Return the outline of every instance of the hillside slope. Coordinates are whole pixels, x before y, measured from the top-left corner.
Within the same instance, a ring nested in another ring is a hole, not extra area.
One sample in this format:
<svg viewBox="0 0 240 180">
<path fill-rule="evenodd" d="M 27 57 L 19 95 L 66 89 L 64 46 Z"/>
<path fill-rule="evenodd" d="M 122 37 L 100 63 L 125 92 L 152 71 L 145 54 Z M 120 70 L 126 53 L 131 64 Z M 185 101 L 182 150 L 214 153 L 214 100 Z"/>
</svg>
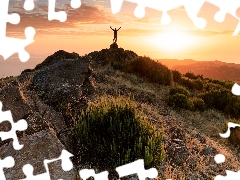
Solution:
<svg viewBox="0 0 240 180">
<path fill-rule="evenodd" d="M 231 63 L 227 63 L 219 61 L 204 61 L 184 60 L 158 60 L 161 62 L 166 65 L 167 65 L 167 67 L 173 70 L 177 69 L 180 73 L 184 74 L 190 71 L 195 74 L 203 75 L 203 77 L 208 78 L 224 81 L 230 80 L 239 83 L 240 81 L 239 75 L 240 73 L 240 66 L 239 64 Z"/>
<path fill-rule="evenodd" d="M 156 166 L 160 179 L 213 179 L 216 175 L 220 174 L 224 175 L 226 170 L 238 171 L 240 164 L 237 151 L 229 146 L 226 141 L 220 138 L 219 133 L 221 133 L 224 123 L 228 121 L 221 113 L 210 109 L 203 112 L 196 112 L 180 109 L 174 109 L 168 106 L 166 102 L 170 86 L 165 86 L 155 83 L 150 82 L 144 78 L 118 70 L 120 64 L 131 62 L 139 56 L 135 53 L 121 48 L 112 48 L 93 52 L 85 56 L 80 56 L 75 53 L 69 53 L 62 50 L 56 52 L 32 70 L 25 70 L 20 76 L 9 79 L 1 79 L 0 86 L 0 100 L 3 104 L 3 110 L 11 110 L 15 122 L 20 119 L 25 119 L 29 125 L 26 131 L 18 133 L 19 141 L 24 144 L 24 148 L 16 153 L 12 146 L 11 140 L 0 141 L 0 159 L 13 154 L 17 163 L 13 168 L 4 170 L 7 179 L 23 179 L 24 175 L 21 169 L 23 165 L 29 163 L 33 165 L 35 174 L 40 174 L 44 172 L 43 159 L 50 159 L 59 157 L 62 149 L 66 149 L 73 154 L 76 155 L 75 140 L 71 130 L 74 125 L 74 115 L 87 108 L 89 104 L 93 104 L 99 101 L 103 98 L 107 99 L 120 97 L 128 99 L 136 103 L 137 109 L 142 113 L 146 120 L 159 130 L 163 131 L 163 145 L 165 152 L 165 156 L 162 162 Z M 74 166 L 73 170 L 64 173 L 59 163 L 51 163 L 51 177 L 73 180 L 79 179 L 78 171 L 85 167 L 77 161 L 77 157 L 73 157 Z M 214 156 L 219 153 L 226 155 L 226 162 L 222 164 L 217 164 L 214 160 Z M 1 126 L 1 131 L 9 131 L 9 124 L 4 122 Z M 114 179 L 114 173 L 110 175 L 110 179 Z"/>
</svg>

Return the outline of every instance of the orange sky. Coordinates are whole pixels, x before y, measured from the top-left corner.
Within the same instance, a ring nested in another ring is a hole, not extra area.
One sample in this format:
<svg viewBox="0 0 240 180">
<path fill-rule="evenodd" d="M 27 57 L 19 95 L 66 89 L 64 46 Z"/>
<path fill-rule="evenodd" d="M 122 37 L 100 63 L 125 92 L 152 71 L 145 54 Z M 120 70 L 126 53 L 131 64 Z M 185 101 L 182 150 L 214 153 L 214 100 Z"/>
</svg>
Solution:
<svg viewBox="0 0 240 180">
<path fill-rule="evenodd" d="M 47 14 L 48 9 L 47 0 L 38 0 L 33 11 L 27 13 L 23 8 L 23 2 L 20 0 L 10 0 L 10 7 L 9 12 L 16 12 L 20 14 L 21 18 L 21 22 L 17 25 L 8 24 L 7 29 L 7 36 L 24 38 L 24 30 L 27 26 L 31 26 L 36 29 L 35 42 L 25 49 L 30 52 L 31 58 L 27 63 L 21 63 L 16 54 L 5 61 L 0 57 L 0 77 L 8 75 L 18 75 L 23 69 L 30 68 L 34 68 L 36 64 L 40 63 L 48 56 L 61 49 L 70 52 L 76 52 L 82 55 L 109 47 L 112 42 L 113 36 L 113 31 L 109 28 L 110 24 L 114 28 L 122 27 L 118 33 L 118 46 L 127 50 L 131 50 L 135 52 L 139 55 L 145 55 L 155 59 L 192 59 L 202 61 L 218 60 L 228 62 L 240 63 L 239 56 L 240 35 L 236 36 L 231 36 L 238 22 L 235 18 L 228 15 L 223 23 L 216 23 L 213 18 L 218 8 L 206 2 L 199 13 L 199 17 L 205 18 L 208 24 L 205 29 L 201 30 L 197 29 L 188 17 L 184 8 L 180 7 L 169 12 L 172 19 L 170 24 L 165 26 L 160 24 L 162 13 L 152 9 L 146 9 L 146 16 L 141 19 L 136 18 L 133 14 L 136 4 L 125 2 L 124 3 L 120 13 L 114 15 L 112 14 L 109 0 L 88 0 L 82 1 L 82 6 L 78 9 L 73 9 L 69 6 L 70 0 L 57 0 L 57 10 L 66 10 L 68 14 L 68 18 L 66 22 L 62 23 L 58 21 L 47 21 Z"/>
</svg>

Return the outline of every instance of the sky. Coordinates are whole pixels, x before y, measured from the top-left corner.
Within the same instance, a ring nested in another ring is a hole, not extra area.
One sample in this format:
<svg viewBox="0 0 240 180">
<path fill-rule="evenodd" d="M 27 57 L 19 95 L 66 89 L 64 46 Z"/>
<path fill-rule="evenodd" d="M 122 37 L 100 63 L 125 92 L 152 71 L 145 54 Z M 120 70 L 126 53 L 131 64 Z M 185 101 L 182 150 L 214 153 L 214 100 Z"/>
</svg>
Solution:
<svg viewBox="0 0 240 180">
<path fill-rule="evenodd" d="M 214 20 L 214 15 L 219 9 L 214 5 L 207 3 L 204 4 L 199 12 L 198 16 L 207 20 L 207 24 L 205 28 L 201 30 L 196 27 L 188 16 L 184 7 L 179 7 L 168 12 L 172 19 L 170 24 L 166 25 L 161 25 L 162 12 L 150 8 L 146 8 L 146 15 L 142 18 L 136 18 L 133 13 L 137 5 L 124 0 L 124 2 L 120 12 L 116 14 L 112 14 L 110 0 L 82 0 L 82 4 L 80 8 L 74 9 L 70 7 L 70 0 L 56 0 L 56 11 L 66 11 L 68 15 L 66 22 L 60 22 L 56 20 L 48 21 L 48 0 L 35 0 L 35 8 L 31 11 L 27 11 L 23 9 L 24 0 L 10 0 L 9 5 L 9 13 L 18 13 L 21 18 L 20 24 L 15 25 L 8 23 L 6 33 L 7 37 L 25 38 L 24 33 L 24 29 L 29 26 L 35 27 L 36 33 L 34 39 L 34 43 L 26 47 L 26 51 L 30 53 L 31 58 L 26 63 L 22 63 L 18 58 L 17 53 L 5 60 L 0 56 L 0 77 L 12 75 L 19 75 L 23 69 L 33 68 L 40 63 L 50 55 L 59 50 L 64 50 L 70 52 L 75 52 L 81 55 L 87 54 L 93 51 L 99 51 L 102 49 L 109 48 L 113 40 L 113 32 L 110 27 L 117 28 L 122 27 L 118 32 L 118 46 L 127 50 L 131 50 L 141 56 L 148 56 L 153 59 L 191 59 L 199 61 L 212 61 L 217 60 L 230 63 L 235 63 L 240 64 L 239 58 L 240 54 L 239 48 L 240 44 L 240 35 L 232 36 L 234 30 L 238 23 L 237 19 L 231 15 L 227 15 L 223 23 L 219 23 Z M 235 13 L 240 14 L 240 10 Z"/>
</svg>

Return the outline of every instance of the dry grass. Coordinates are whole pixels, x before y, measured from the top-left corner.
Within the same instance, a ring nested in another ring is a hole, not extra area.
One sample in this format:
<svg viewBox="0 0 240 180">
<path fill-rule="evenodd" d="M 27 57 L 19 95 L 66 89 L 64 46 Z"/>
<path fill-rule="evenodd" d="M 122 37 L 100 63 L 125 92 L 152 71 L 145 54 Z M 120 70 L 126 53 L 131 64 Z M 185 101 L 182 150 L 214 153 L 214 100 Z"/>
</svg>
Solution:
<svg viewBox="0 0 240 180">
<path fill-rule="evenodd" d="M 196 112 L 185 110 L 178 110 L 170 108 L 165 101 L 168 95 L 170 87 L 150 83 L 143 79 L 131 74 L 126 74 L 122 72 L 113 70 L 109 67 L 97 67 L 93 74 L 97 75 L 102 75 L 102 80 L 96 80 L 97 84 L 97 90 L 99 97 L 109 95 L 117 97 L 122 96 L 127 97 L 136 102 L 138 109 L 143 112 L 149 121 L 157 127 L 163 127 L 164 135 L 167 141 L 171 141 L 172 129 L 180 129 L 185 136 L 185 144 L 189 152 L 189 158 L 192 158 L 196 160 L 196 167 L 192 168 L 188 163 L 184 163 L 181 165 L 177 165 L 169 161 L 168 152 L 166 152 L 167 157 L 162 164 L 158 167 L 160 179 L 187 179 L 194 175 L 197 177 L 209 177 L 213 178 L 219 174 L 225 175 L 225 170 L 237 171 L 240 166 L 239 160 L 237 156 L 238 152 L 233 148 L 229 146 L 227 141 L 219 136 L 219 133 L 223 133 L 222 130 L 225 122 L 228 122 L 229 119 L 219 112 L 214 110 L 209 110 L 202 112 Z M 225 155 L 226 159 L 226 162 L 222 164 L 217 164 L 214 160 L 214 156 L 204 156 L 200 155 L 201 150 L 207 146 L 211 146 L 217 149 L 218 153 Z M 155 98 L 151 101 L 139 98 L 139 94 L 153 94 Z M 199 134 L 206 139 L 206 143 L 200 143 L 198 139 L 194 138 L 195 134 Z M 198 151 L 193 150 L 197 147 Z"/>
</svg>

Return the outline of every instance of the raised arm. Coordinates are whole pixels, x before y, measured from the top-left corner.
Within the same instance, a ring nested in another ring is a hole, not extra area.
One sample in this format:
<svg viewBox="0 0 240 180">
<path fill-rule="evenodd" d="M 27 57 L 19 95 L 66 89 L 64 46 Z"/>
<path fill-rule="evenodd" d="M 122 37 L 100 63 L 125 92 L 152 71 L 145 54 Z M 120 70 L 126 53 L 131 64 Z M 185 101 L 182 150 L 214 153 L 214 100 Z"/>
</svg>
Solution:
<svg viewBox="0 0 240 180">
<path fill-rule="evenodd" d="M 110 27 L 114 32 L 114 30 L 110 25 Z"/>
<path fill-rule="evenodd" d="M 120 27 L 117 31 L 122 28 Z"/>
</svg>

